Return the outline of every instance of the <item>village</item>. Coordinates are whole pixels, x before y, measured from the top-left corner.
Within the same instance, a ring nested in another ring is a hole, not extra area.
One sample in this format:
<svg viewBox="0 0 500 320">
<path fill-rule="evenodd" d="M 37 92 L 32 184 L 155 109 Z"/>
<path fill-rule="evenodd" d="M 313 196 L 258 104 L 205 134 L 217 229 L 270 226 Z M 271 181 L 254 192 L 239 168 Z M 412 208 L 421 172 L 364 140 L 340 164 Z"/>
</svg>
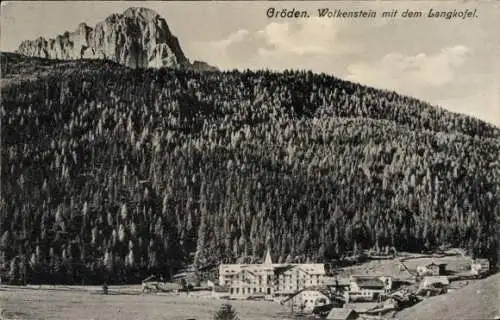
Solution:
<svg viewBox="0 0 500 320">
<path fill-rule="evenodd" d="M 173 276 L 173 281 L 168 283 L 151 276 L 143 281 L 142 287 L 143 293 L 155 293 L 161 295 L 179 295 L 211 299 L 234 300 L 252 300 L 267 301 L 288 309 L 288 314 L 281 314 L 282 319 L 330 319 L 334 320 L 373 319 L 380 319 L 392 317 L 398 312 L 431 297 L 455 291 L 491 274 L 490 264 L 487 259 L 473 259 L 467 256 L 460 249 L 437 253 L 419 254 L 398 253 L 393 252 L 389 255 L 375 255 L 367 253 L 359 256 L 349 265 L 341 267 L 335 264 L 307 263 L 274 263 L 268 250 L 262 263 L 250 264 L 222 264 L 217 267 L 208 267 L 197 273 L 190 267 Z"/>
</svg>

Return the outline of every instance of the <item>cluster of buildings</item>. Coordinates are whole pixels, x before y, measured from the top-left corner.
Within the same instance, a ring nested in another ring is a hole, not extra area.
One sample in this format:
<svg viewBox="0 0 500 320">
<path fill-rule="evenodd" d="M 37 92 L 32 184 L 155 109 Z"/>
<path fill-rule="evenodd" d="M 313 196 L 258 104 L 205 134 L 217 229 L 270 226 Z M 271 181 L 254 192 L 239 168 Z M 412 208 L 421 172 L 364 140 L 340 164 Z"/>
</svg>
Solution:
<svg viewBox="0 0 500 320">
<path fill-rule="evenodd" d="M 331 298 L 335 295 L 344 301 L 375 301 L 393 289 L 393 277 L 382 275 L 372 276 L 360 275 L 343 278 L 330 277 L 326 275 L 324 264 L 312 263 L 297 264 L 293 263 L 273 263 L 269 252 L 267 252 L 264 262 L 260 264 L 223 264 L 219 266 L 219 286 L 226 288 L 229 297 L 235 299 L 246 299 L 259 298 L 276 300 L 287 303 L 296 308 L 306 312 L 323 305 L 333 305 L 337 302 Z"/>
<path fill-rule="evenodd" d="M 477 278 L 488 274 L 490 269 L 489 261 L 485 259 L 477 259 L 472 262 L 469 273 L 455 274 L 446 270 L 446 264 L 433 262 L 410 270 L 400 261 L 402 270 L 406 270 L 409 276 L 402 279 L 396 279 L 391 276 L 382 274 L 354 275 L 343 277 L 328 276 L 324 264 L 320 263 L 274 263 L 268 250 L 263 263 L 243 264 L 221 264 L 217 268 L 213 265 L 195 271 L 188 268 L 173 276 L 174 282 L 181 283 L 181 287 L 171 288 L 157 283 L 149 284 L 154 279 L 146 278 L 143 284 L 144 291 L 151 289 L 162 291 L 186 291 L 194 295 L 206 296 L 207 290 L 212 297 L 235 299 L 252 299 L 273 300 L 288 306 L 295 311 L 307 313 L 328 314 L 327 319 L 357 319 L 359 314 L 376 315 L 410 306 L 421 301 L 421 297 L 442 294 L 450 291 L 450 281 L 466 278 Z"/>
<path fill-rule="evenodd" d="M 443 276 L 447 274 L 446 267 L 447 265 L 443 263 L 437 263 L 433 262 L 429 264 L 424 266 L 417 266 L 417 275 L 421 277 L 430 276 Z M 476 259 L 471 262 L 470 268 L 470 273 L 473 275 L 480 276 L 488 274 L 490 270 L 490 263 L 488 259 Z"/>
<path fill-rule="evenodd" d="M 312 263 L 274 263 L 268 250 L 263 263 L 255 264 L 220 264 L 218 271 L 219 282 L 217 287 L 231 299 L 262 299 L 279 301 L 301 311 L 310 312 L 322 306 L 327 306 L 336 312 L 335 307 L 344 307 L 363 301 L 365 306 L 370 303 L 380 305 L 380 302 L 393 300 L 394 293 L 401 290 L 395 290 L 395 279 L 387 275 L 355 275 L 345 278 L 327 276 L 324 264 Z M 420 286 L 414 293 L 424 295 L 444 294 L 449 283 L 445 264 L 433 262 L 424 266 L 418 266 L 416 274 Z M 489 263 L 487 259 L 474 260 L 471 266 L 471 274 L 483 274 L 489 270 Z M 406 301 L 408 292 L 404 290 L 399 300 Z M 347 312 L 347 318 L 354 314 Z"/>
</svg>

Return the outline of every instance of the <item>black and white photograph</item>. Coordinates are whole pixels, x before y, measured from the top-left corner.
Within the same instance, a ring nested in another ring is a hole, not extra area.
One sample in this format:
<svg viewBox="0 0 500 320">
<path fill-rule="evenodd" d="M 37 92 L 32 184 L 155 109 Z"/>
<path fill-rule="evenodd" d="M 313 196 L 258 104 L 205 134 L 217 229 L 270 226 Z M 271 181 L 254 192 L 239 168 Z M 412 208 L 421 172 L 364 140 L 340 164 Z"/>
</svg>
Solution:
<svg viewBox="0 0 500 320">
<path fill-rule="evenodd" d="M 362 1 L 2 1 L 0 19 L 0 320 L 435 320 L 500 320 L 500 59 L 500 1 L 413 1 L 366 0 Z"/>
</svg>

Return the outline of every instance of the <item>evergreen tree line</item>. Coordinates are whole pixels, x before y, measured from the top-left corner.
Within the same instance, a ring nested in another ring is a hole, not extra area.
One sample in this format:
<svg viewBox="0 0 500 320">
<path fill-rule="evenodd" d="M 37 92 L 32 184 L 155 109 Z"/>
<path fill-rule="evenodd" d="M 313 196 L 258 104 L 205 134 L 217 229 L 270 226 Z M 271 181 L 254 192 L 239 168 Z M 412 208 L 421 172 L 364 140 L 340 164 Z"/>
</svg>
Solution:
<svg viewBox="0 0 500 320">
<path fill-rule="evenodd" d="M 487 257 L 496 263 L 498 247 L 495 222 L 498 215 L 499 129 L 479 120 L 438 109 L 416 99 L 355 84 L 326 75 L 300 71 L 200 72 L 176 70 L 131 70 L 101 62 L 79 62 L 77 71 L 70 72 L 59 64 L 53 64 L 43 76 L 14 83 L 2 89 L 1 113 L 2 117 L 0 255 L 13 280 L 65 283 L 134 282 L 153 272 L 167 277 L 188 263 L 200 267 L 218 262 L 257 261 L 269 247 L 276 260 L 328 262 L 359 250 L 395 246 L 398 250 L 421 251 L 445 245 L 467 248 L 475 256 Z M 9 70 L 25 68 L 14 61 Z"/>
</svg>

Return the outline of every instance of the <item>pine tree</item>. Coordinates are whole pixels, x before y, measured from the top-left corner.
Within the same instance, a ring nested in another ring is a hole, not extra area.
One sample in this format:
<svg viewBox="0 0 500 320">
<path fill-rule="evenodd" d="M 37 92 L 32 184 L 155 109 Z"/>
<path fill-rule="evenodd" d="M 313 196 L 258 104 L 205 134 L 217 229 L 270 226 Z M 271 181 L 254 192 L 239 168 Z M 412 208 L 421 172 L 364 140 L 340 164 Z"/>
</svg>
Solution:
<svg viewBox="0 0 500 320">
<path fill-rule="evenodd" d="M 237 316 L 237 312 L 234 309 L 231 304 L 223 304 L 216 313 L 214 317 L 214 320 L 239 320 L 239 317 Z"/>
</svg>

